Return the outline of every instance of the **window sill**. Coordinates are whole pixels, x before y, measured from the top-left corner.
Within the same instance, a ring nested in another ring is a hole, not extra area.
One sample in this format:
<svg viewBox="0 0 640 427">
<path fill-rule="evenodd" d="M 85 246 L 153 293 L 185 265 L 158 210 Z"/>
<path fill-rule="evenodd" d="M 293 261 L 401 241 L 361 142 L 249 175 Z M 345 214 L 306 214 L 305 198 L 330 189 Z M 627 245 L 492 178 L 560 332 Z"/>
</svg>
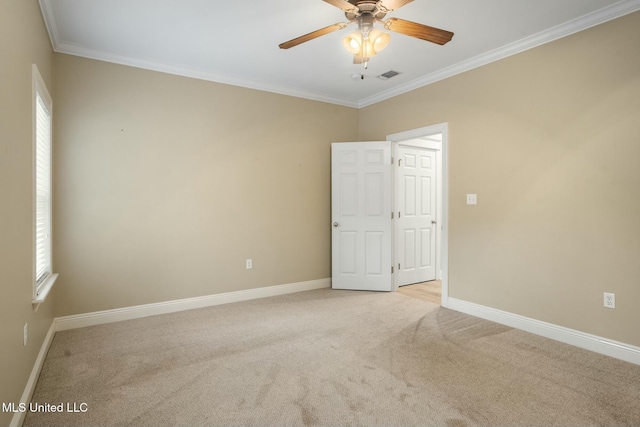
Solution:
<svg viewBox="0 0 640 427">
<path fill-rule="evenodd" d="M 58 273 L 50 275 L 42 286 L 37 296 L 32 300 L 32 304 L 37 305 L 43 303 L 51 290 L 54 284 L 58 277 Z"/>
</svg>

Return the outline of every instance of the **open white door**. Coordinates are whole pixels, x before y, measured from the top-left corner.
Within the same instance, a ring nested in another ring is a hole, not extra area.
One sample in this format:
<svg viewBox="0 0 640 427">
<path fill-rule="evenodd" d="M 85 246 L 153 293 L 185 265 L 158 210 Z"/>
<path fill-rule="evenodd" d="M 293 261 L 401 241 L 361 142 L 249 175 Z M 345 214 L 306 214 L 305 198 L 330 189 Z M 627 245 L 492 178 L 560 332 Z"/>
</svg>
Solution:
<svg viewBox="0 0 640 427">
<path fill-rule="evenodd" d="M 397 208 L 396 231 L 396 258 L 398 262 L 397 269 L 396 284 L 400 286 L 429 281 L 436 279 L 436 233 L 437 229 L 436 200 L 436 151 L 430 149 L 398 145 L 396 192 L 398 204 Z"/>
<path fill-rule="evenodd" d="M 332 150 L 332 288 L 337 289 L 384 291 L 393 291 L 392 276 L 392 174 L 391 141 L 379 142 L 333 143 Z"/>
</svg>

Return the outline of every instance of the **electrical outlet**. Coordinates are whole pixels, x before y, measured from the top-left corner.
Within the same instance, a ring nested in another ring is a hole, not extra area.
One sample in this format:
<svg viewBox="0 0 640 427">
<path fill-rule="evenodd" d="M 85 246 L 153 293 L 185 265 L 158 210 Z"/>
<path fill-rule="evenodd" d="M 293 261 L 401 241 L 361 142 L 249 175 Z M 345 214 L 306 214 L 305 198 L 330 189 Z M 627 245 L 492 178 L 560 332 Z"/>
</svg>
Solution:
<svg viewBox="0 0 640 427">
<path fill-rule="evenodd" d="M 252 269 L 252 259 L 247 259 L 246 262 L 246 269 Z"/>
<path fill-rule="evenodd" d="M 28 337 L 28 323 L 25 323 L 23 330 L 23 344 L 26 348 L 27 345 Z"/>
<path fill-rule="evenodd" d="M 604 307 L 614 309 L 615 307 L 615 294 L 613 293 L 609 293 L 605 292 L 604 295 Z"/>
<path fill-rule="evenodd" d="M 476 205 L 477 203 L 477 194 L 467 194 L 467 200 L 466 198 L 467 205 Z"/>
</svg>

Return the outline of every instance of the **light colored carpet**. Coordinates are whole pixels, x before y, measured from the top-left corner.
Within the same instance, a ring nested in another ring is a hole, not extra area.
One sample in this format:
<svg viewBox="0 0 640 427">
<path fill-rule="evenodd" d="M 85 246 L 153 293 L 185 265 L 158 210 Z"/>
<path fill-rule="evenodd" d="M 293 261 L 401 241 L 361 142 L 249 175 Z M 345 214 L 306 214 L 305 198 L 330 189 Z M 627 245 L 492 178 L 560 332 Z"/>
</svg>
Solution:
<svg viewBox="0 0 640 427">
<path fill-rule="evenodd" d="M 640 367 L 449 310 L 395 293 L 370 293 L 324 289 L 56 333 L 32 400 L 39 403 L 87 403 L 87 413 L 28 413 L 24 426 L 514 426 L 591 426 L 640 425 Z"/>
</svg>

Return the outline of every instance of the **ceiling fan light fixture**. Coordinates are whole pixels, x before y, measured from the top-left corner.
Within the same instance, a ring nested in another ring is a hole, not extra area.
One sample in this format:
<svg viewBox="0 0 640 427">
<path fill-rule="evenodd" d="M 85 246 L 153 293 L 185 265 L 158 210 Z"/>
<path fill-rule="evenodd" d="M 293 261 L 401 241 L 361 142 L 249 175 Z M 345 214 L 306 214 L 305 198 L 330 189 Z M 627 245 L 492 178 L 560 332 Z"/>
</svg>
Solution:
<svg viewBox="0 0 640 427">
<path fill-rule="evenodd" d="M 375 29 L 369 32 L 368 37 L 364 37 L 360 31 L 356 31 L 346 36 L 343 40 L 343 46 L 348 52 L 354 55 L 366 58 L 370 58 L 377 55 L 380 52 L 389 44 L 390 39 L 390 35 L 379 30 Z"/>
<path fill-rule="evenodd" d="M 390 35 L 381 31 L 377 29 L 375 29 L 370 32 L 369 36 L 369 40 L 371 44 L 371 48 L 374 53 L 374 55 L 380 52 L 385 49 L 388 45 L 390 41 Z"/>
<path fill-rule="evenodd" d="M 350 53 L 354 55 L 360 53 L 362 49 L 363 39 L 362 35 L 359 31 L 355 31 L 343 38 L 343 45 L 346 50 Z"/>
</svg>

